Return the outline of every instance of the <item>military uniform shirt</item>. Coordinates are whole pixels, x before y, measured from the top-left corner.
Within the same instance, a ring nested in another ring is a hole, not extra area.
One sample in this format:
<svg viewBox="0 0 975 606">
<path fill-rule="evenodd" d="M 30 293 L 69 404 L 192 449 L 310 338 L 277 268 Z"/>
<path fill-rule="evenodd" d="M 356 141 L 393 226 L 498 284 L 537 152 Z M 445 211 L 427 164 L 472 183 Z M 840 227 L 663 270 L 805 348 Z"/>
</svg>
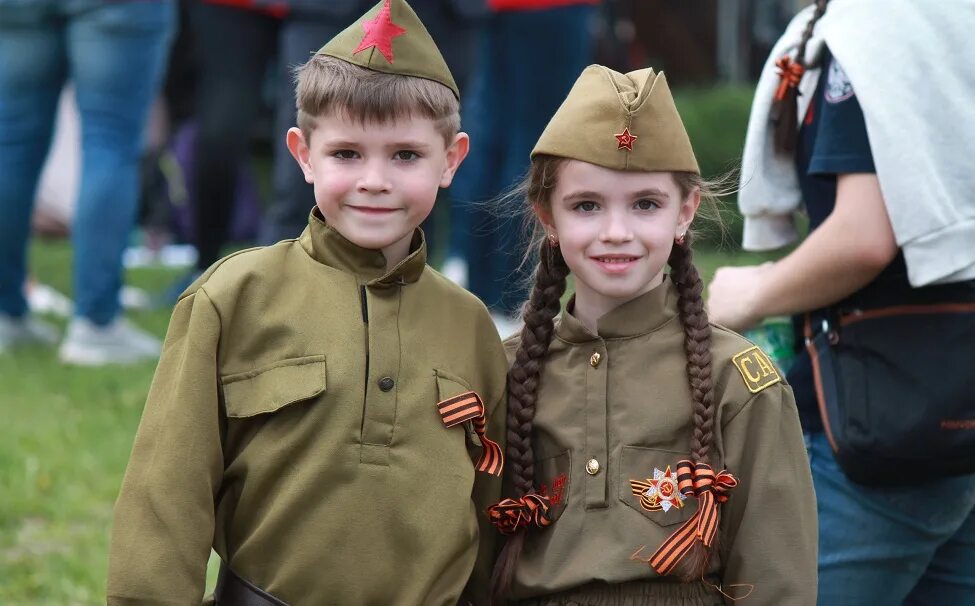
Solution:
<svg viewBox="0 0 975 606">
<path fill-rule="evenodd" d="M 712 553 L 708 577 L 693 587 L 675 588 L 676 578 L 660 578 L 646 563 L 655 550 L 697 510 L 693 496 L 665 509 L 647 510 L 633 493 L 629 480 L 643 481 L 675 470 L 679 460 L 689 458 L 693 423 L 684 349 L 684 331 L 677 316 L 675 288 L 668 277 L 661 286 L 620 306 L 600 318 L 596 335 L 590 332 L 568 311 L 557 319 L 556 332 L 543 367 L 534 422 L 535 481 L 537 490 L 550 497 L 555 523 L 544 529 L 530 529 L 515 575 L 514 596 L 522 599 L 549 595 L 600 582 L 615 584 L 645 581 L 652 585 L 644 591 L 653 604 L 721 604 L 723 599 L 713 585 L 723 584 L 725 593 L 736 598 L 748 591 L 736 583 L 755 586 L 745 602 L 750 605 L 805 606 L 815 604 L 817 535 L 816 508 L 808 462 L 791 391 L 765 359 L 757 358 L 752 344 L 733 332 L 712 326 L 713 381 L 716 409 L 711 464 L 716 473 L 726 467 L 740 482 L 720 508 L 719 547 Z M 506 342 L 510 360 L 519 344 L 515 337 Z"/>
<path fill-rule="evenodd" d="M 412 254 L 388 272 L 383 254 L 354 246 L 314 214 L 301 238 L 229 256 L 201 277 L 183 296 L 176 306 L 115 510 L 108 583 L 108 604 L 200 604 L 211 545 L 236 574 L 290 604 L 456 604 L 471 574 L 479 544 L 478 519 L 485 506 L 499 498 L 499 481 L 475 470 L 471 455 L 481 451 L 471 425 L 446 428 L 436 403 L 473 389 L 492 413 L 504 397 L 506 362 L 498 334 L 482 303 L 425 265 L 425 246 L 418 230 Z M 505 414 L 499 414 L 487 428 L 487 437 L 501 442 Z M 490 552 L 493 532 L 481 542 L 484 553 Z"/>
</svg>

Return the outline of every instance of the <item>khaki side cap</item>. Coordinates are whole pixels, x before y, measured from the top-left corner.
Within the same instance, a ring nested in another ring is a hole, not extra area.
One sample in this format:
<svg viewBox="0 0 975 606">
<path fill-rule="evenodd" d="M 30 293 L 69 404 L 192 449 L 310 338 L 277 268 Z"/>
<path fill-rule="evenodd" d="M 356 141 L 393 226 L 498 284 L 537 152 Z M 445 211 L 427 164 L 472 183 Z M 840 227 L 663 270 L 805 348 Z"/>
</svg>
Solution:
<svg viewBox="0 0 975 606">
<path fill-rule="evenodd" d="M 415 12 L 405 0 L 382 0 L 350 26 L 338 34 L 322 47 L 317 53 L 331 56 L 371 70 L 392 74 L 425 78 L 442 84 L 451 89 L 456 97 L 460 96 L 459 89 L 442 55 L 433 39 Z M 380 46 L 370 45 L 357 51 L 368 34 L 364 24 L 370 24 L 377 19 L 386 19 L 379 14 L 387 10 L 393 25 L 390 50 L 393 61 L 389 61 Z M 395 27 L 406 31 L 401 33 Z"/>
<path fill-rule="evenodd" d="M 548 124 L 532 152 L 532 157 L 542 154 L 574 159 L 617 170 L 640 171 L 667 171 L 701 173 L 663 72 L 655 73 L 651 67 L 623 74 L 600 65 L 591 65 L 584 70 L 570 91 L 566 99 Z M 625 132 L 632 136 L 632 151 L 626 148 L 620 138 Z"/>
</svg>

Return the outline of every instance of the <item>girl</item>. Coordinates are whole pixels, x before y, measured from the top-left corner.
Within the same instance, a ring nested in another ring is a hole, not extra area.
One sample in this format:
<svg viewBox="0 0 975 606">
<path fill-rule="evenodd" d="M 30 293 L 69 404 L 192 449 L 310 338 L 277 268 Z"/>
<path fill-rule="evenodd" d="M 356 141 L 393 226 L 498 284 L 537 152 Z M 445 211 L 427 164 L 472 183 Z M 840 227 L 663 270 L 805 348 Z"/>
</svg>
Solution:
<svg viewBox="0 0 975 606">
<path fill-rule="evenodd" d="M 812 604 L 815 600 L 816 513 L 807 460 L 791 391 L 765 355 L 737 334 L 709 324 L 701 296 L 703 285 L 692 262 L 690 226 L 707 189 L 663 75 L 646 69 L 624 75 L 600 66 L 587 67 L 537 143 L 524 190 L 537 222 L 539 259 L 533 291 L 524 311 L 525 329 L 506 344 L 512 363 L 509 384 L 506 478 L 510 495 L 487 512 L 507 540 L 495 569 L 494 588 L 498 596 L 534 604 L 715 604 L 749 595 L 749 604 Z M 576 293 L 557 319 L 569 272 L 575 275 Z"/>
</svg>

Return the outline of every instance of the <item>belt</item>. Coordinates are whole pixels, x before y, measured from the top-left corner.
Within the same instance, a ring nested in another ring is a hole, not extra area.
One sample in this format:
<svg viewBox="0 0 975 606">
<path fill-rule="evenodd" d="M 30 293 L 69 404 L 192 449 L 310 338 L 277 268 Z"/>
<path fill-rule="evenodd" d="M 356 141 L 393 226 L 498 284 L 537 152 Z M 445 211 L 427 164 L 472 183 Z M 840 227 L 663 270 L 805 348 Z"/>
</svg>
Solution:
<svg viewBox="0 0 975 606">
<path fill-rule="evenodd" d="M 266 592 L 234 573 L 225 562 L 221 562 L 220 569 L 214 596 L 217 606 L 289 606 L 287 603 Z"/>
</svg>

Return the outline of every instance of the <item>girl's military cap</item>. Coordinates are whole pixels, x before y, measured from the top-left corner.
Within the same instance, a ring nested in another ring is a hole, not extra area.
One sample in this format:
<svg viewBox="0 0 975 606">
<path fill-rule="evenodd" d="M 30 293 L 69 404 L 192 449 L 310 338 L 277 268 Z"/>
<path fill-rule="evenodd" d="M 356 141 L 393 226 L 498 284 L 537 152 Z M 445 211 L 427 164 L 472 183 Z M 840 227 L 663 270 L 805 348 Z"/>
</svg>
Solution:
<svg viewBox="0 0 975 606">
<path fill-rule="evenodd" d="M 700 174 L 700 169 L 663 73 L 656 73 L 650 68 L 623 74 L 599 65 L 591 65 L 583 71 L 564 102 L 548 124 L 532 152 L 532 157 L 542 154 L 574 159 L 616 170 L 689 172 Z"/>
<path fill-rule="evenodd" d="M 350 26 L 338 34 L 321 48 L 316 54 L 325 54 L 368 69 L 393 74 L 425 78 L 446 85 L 459 99 L 459 90 L 436 44 L 414 11 L 405 0 L 382 0 Z"/>
</svg>

